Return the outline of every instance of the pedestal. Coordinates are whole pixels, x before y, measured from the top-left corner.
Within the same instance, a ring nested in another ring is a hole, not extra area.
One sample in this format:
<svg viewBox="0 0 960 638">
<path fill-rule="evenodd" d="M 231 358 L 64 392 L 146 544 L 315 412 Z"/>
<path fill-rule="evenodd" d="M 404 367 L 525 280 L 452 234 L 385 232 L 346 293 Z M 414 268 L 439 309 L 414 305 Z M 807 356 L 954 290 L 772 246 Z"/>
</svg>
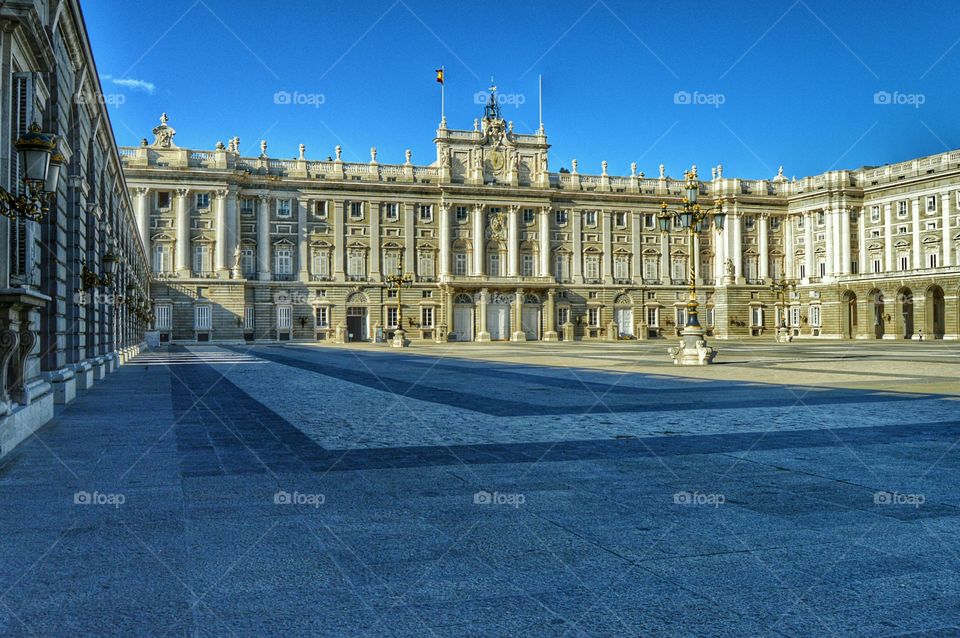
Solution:
<svg viewBox="0 0 960 638">
<path fill-rule="evenodd" d="M 517 332 L 512 333 L 511 340 L 515 342 L 523 342 L 527 340 L 525 332 L 519 331 L 515 331 Z"/>
<path fill-rule="evenodd" d="M 405 336 L 405 331 L 398 328 L 394 333 L 393 338 L 391 342 L 391 346 L 401 348 L 409 346 L 410 342 Z"/>
<path fill-rule="evenodd" d="M 491 342 L 491 336 L 488 331 L 481 331 L 477 333 L 476 341 L 481 342 Z"/>
<path fill-rule="evenodd" d="M 574 327 L 572 323 L 568 322 L 562 326 L 563 338 L 563 342 L 570 342 L 574 341 Z"/>
<path fill-rule="evenodd" d="M 705 331 L 702 327 L 688 326 L 681 332 L 681 338 L 678 346 L 667 349 L 675 365 L 704 365 L 711 364 L 717 352 L 705 343 Z"/>
</svg>

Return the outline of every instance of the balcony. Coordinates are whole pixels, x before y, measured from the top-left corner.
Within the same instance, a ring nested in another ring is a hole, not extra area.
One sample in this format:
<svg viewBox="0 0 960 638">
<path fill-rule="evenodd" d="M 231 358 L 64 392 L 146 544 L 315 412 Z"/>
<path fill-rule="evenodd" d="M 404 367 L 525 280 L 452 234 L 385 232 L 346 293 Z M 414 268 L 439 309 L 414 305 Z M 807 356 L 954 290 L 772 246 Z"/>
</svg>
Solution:
<svg viewBox="0 0 960 638">
<path fill-rule="evenodd" d="M 295 275 L 291 273 L 274 273 L 272 276 L 273 281 L 286 282 L 290 282 L 295 280 Z"/>
<path fill-rule="evenodd" d="M 217 276 L 216 271 L 207 269 L 195 269 L 191 271 L 191 277 L 196 278 L 216 278 Z"/>
</svg>

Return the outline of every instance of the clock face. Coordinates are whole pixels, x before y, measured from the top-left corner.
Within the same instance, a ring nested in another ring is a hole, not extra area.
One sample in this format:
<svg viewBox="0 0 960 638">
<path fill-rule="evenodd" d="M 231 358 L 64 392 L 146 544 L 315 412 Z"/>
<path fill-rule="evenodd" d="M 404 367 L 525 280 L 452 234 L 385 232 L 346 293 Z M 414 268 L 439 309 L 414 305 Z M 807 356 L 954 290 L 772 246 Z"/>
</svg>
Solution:
<svg viewBox="0 0 960 638">
<path fill-rule="evenodd" d="M 504 165 L 504 157 L 502 153 L 495 150 L 490 152 L 489 156 L 493 169 L 498 172 L 501 171 Z"/>
</svg>

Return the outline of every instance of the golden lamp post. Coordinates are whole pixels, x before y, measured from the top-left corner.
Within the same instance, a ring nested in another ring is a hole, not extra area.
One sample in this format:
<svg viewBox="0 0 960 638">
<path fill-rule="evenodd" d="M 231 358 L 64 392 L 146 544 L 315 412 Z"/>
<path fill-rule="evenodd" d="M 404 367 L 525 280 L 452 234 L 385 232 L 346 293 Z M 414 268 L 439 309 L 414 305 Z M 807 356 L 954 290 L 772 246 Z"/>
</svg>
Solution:
<svg viewBox="0 0 960 638">
<path fill-rule="evenodd" d="M 386 276 L 385 281 L 390 289 L 395 289 L 397 292 L 397 328 L 394 333 L 393 339 L 391 343 L 392 347 L 407 347 L 410 341 L 405 338 L 405 332 L 403 329 L 402 304 L 402 290 L 405 288 L 410 288 L 413 282 L 412 274 L 403 275 L 398 268 L 398 273 L 394 275 L 390 275 Z"/>
</svg>

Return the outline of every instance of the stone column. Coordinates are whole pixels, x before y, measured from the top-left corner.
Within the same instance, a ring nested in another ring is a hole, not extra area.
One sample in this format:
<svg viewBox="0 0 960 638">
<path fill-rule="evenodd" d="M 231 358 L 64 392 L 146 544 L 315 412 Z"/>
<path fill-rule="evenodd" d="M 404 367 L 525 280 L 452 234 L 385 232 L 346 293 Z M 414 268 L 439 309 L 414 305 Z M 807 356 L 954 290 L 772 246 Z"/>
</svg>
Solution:
<svg viewBox="0 0 960 638">
<path fill-rule="evenodd" d="M 332 270 L 333 276 L 335 281 L 344 281 L 345 249 L 345 204 L 344 200 L 334 200 L 334 245 Z"/>
<path fill-rule="evenodd" d="M 716 285 L 724 283 L 725 272 L 727 256 L 727 248 L 729 232 L 725 233 L 719 230 L 714 226 L 712 232 L 714 251 L 714 274 Z"/>
<path fill-rule="evenodd" d="M 545 206 L 541 208 L 540 218 L 539 241 L 539 272 L 536 274 L 541 277 L 547 277 L 551 275 L 551 256 L 550 217 L 553 209 L 549 206 Z"/>
<path fill-rule="evenodd" d="M 582 211 L 578 210 L 571 210 L 570 213 L 572 220 L 572 236 L 573 244 L 572 267 L 572 279 L 575 284 L 583 284 L 583 276 L 582 272 L 583 262 L 582 235 Z"/>
<path fill-rule="evenodd" d="M 381 203 L 377 201 L 370 201 L 368 204 L 369 224 L 370 268 L 370 275 L 374 281 L 378 281 L 382 279 L 381 274 L 381 246 L 380 227 Z"/>
<path fill-rule="evenodd" d="M 227 189 L 226 206 L 226 231 L 227 235 L 226 244 L 227 263 L 229 268 L 234 269 L 236 265 L 236 271 L 232 273 L 235 278 L 242 275 L 236 262 L 235 256 L 240 240 L 240 223 L 237 204 L 237 191 L 233 186 Z"/>
<path fill-rule="evenodd" d="M 824 209 L 825 229 L 826 251 L 826 277 L 832 278 L 836 272 L 836 254 L 838 248 L 836 238 L 836 226 L 833 212 L 830 208 Z"/>
<path fill-rule="evenodd" d="M 858 217 L 858 273 L 862 274 L 866 273 L 868 269 L 867 256 L 866 223 L 864 216 L 866 209 L 861 207 Z M 868 325 L 866 322 L 861 321 L 860 324 L 861 327 Z"/>
<path fill-rule="evenodd" d="M 612 235 L 611 211 L 601 210 L 602 226 L 602 248 L 603 252 L 602 259 L 602 276 L 604 284 L 613 284 Z"/>
<path fill-rule="evenodd" d="M 473 228 L 472 232 L 473 252 L 473 264 L 472 275 L 477 276 L 481 276 L 485 272 L 484 259 L 485 226 L 484 219 L 484 207 L 478 203 L 473 209 Z"/>
<path fill-rule="evenodd" d="M 883 272 L 891 272 L 893 269 L 893 245 L 892 222 L 892 203 L 889 202 L 884 205 L 884 257 Z"/>
<path fill-rule="evenodd" d="M 805 251 L 804 256 L 807 284 L 811 278 L 817 277 L 820 275 L 814 271 L 815 267 L 815 250 L 813 228 L 816 216 L 814 212 L 810 211 L 806 211 L 800 214 L 804 216 L 804 239 Z"/>
<path fill-rule="evenodd" d="M 526 336 L 522 324 L 522 313 L 524 297 L 524 292 L 522 288 L 518 288 L 515 292 L 513 327 L 514 329 L 511 336 L 511 340 L 517 342 L 526 341 Z"/>
<path fill-rule="evenodd" d="M 225 199 L 227 192 L 225 189 L 214 190 L 215 224 L 214 233 L 215 237 L 214 256 L 214 271 L 218 277 L 222 277 L 229 278 L 229 274 L 226 270 L 227 229 L 226 218 L 226 204 Z"/>
<path fill-rule="evenodd" d="M 851 273 L 851 266 L 852 258 L 851 247 L 850 208 L 846 205 L 842 205 L 839 211 L 840 237 L 840 267 L 837 269 L 840 274 L 847 275 Z"/>
<path fill-rule="evenodd" d="M 768 213 L 760 213 L 758 221 L 758 246 L 759 250 L 758 265 L 758 275 L 762 283 L 766 283 L 769 278 L 769 259 L 768 236 Z"/>
<path fill-rule="evenodd" d="M 520 207 L 517 205 L 511 205 L 508 209 L 508 277 L 519 277 L 519 248 L 520 238 L 519 221 Z"/>
<path fill-rule="evenodd" d="M 639 282 L 642 278 L 642 259 L 641 215 L 640 211 L 630 211 L 631 225 L 631 238 L 632 252 L 631 275 L 635 282 Z M 718 270 L 715 272 L 722 272 Z"/>
<path fill-rule="evenodd" d="M 559 340 L 556 328 L 556 289 L 549 289 L 547 295 L 547 299 L 544 310 L 546 315 L 544 323 L 545 329 L 543 340 L 550 342 L 555 342 Z"/>
<path fill-rule="evenodd" d="M 920 216 L 921 198 L 915 198 L 911 200 L 912 225 L 912 265 L 913 269 L 919 269 L 923 267 L 923 257 L 921 253 L 921 225 Z M 915 311 L 921 306 L 917 305 Z"/>
<path fill-rule="evenodd" d="M 660 239 L 661 241 L 661 251 L 660 280 L 661 284 L 670 284 L 672 280 L 672 274 L 670 266 L 670 237 L 669 233 L 661 233 Z"/>
<path fill-rule="evenodd" d="M 259 195 L 258 200 L 259 208 L 257 225 L 258 279 L 261 281 L 269 281 L 271 278 L 270 255 L 270 198 L 265 195 Z"/>
<path fill-rule="evenodd" d="M 177 189 L 175 200 L 176 246 L 175 270 L 180 277 L 189 277 L 191 273 L 190 254 L 191 239 L 190 234 L 190 213 L 187 198 L 189 189 Z"/>
<path fill-rule="evenodd" d="M 784 230 L 784 279 L 792 279 L 796 277 L 794 258 L 795 254 L 794 225 L 794 219 L 792 215 L 788 215 L 783 218 Z"/>
<path fill-rule="evenodd" d="M 733 226 L 731 235 L 732 247 L 732 257 L 735 267 L 736 283 L 741 284 L 745 283 L 742 250 L 742 216 L 739 211 L 735 211 L 732 217 Z"/>
<path fill-rule="evenodd" d="M 297 198 L 298 232 L 298 277 L 301 282 L 309 282 L 309 243 L 307 222 L 308 208 L 310 202 L 302 197 Z"/>
<path fill-rule="evenodd" d="M 947 267 L 951 266 L 953 261 L 952 247 L 953 241 L 952 241 L 950 224 L 951 206 L 951 200 L 950 193 L 941 193 L 941 212 L 942 218 L 941 222 L 942 230 L 942 266 Z"/>
<path fill-rule="evenodd" d="M 416 273 L 415 263 L 416 239 L 415 224 L 416 208 L 414 204 L 404 204 L 404 273 L 410 273 L 416 279 L 415 273 Z"/>
<path fill-rule="evenodd" d="M 439 207 L 440 223 L 439 252 L 439 275 L 441 282 L 451 276 L 451 244 L 452 240 L 451 235 L 451 205 L 446 202 L 442 202 Z"/>
<path fill-rule="evenodd" d="M 140 236 L 148 262 L 152 260 L 150 242 L 150 212 L 149 199 L 150 189 L 139 187 L 134 189 L 136 218 L 137 225 Z"/>
<path fill-rule="evenodd" d="M 477 320 L 478 328 L 478 332 L 476 337 L 476 341 L 481 342 L 488 342 L 492 340 L 487 328 L 487 313 L 488 291 L 484 287 L 480 292 L 476 309 L 478 316 Z"/>
</svg>

